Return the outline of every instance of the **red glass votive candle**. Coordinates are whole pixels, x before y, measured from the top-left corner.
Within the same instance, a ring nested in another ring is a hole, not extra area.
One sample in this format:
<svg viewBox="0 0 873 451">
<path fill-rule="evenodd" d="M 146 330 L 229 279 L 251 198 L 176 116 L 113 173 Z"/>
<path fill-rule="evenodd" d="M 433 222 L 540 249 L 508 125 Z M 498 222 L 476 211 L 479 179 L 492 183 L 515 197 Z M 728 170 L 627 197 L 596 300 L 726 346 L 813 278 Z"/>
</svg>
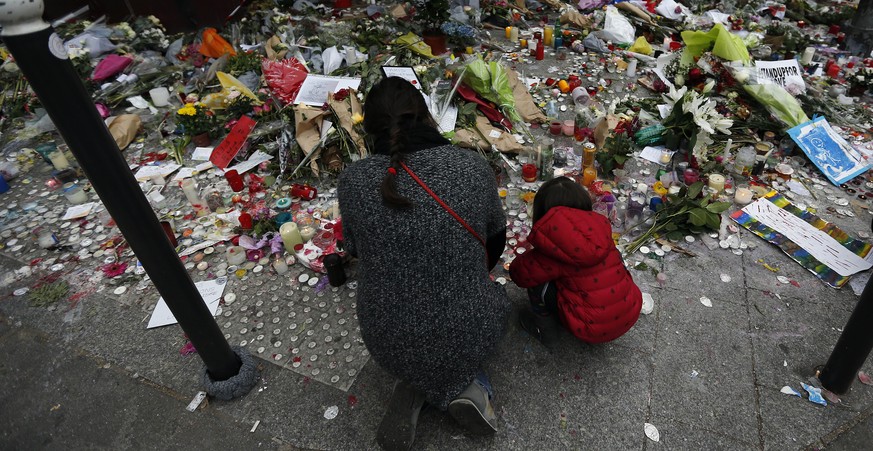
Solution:
<svg viewBox="0 0 873 451">
<path fill-rule="evenodd" d="M 522 177 L 525 182 L 535 182 L 537 178 L 537 169 L 535 165 L 529 163 L 523 165 L 522 170 Z"/>
<path fill-rule="evenodd" d="M 225 173 L 225 177 L 229 184 L 231 188 L 234 192 L 238 192 L 242 190 L 244 186 L 243 180 L 241 175 L 235 170 L 230 170 Z"/>
<path fill-rule="evenodd" d="M 675 41 L 671 41 L 669 45 L 669 47 L 671 51 L 675 51 L 680 49 L 682 45 L 681 42 Z"/>
<path fill-rule="evenodd" d="M 688 168 L 683 172 L 684 181 L 686 185 L 690 185 L 699 181 L 699 174 L 698 170 L 692 168 Z"/>
<path fill-rule="evenodd" d="M 562 123 L 559 121 L 552 121 L 550 124 L 549 130 L 552 135 L 560 135 L 562 131 Z"/>
<path fill-rule="evenodd" d="M 840 27 L 839 25 L 833 24 L 829 26 L 828 34 L 830 34 L 835 35 L 839 33 L 841 28 Z"/>
<path fill-rule="evenodd" d="M 239 221 L 240 225 L 243 230 L 248 230 L 252 229 L 253 223 L 253 217 L 248 213 L 244 212 L 239 215 Z"/>
</svg>

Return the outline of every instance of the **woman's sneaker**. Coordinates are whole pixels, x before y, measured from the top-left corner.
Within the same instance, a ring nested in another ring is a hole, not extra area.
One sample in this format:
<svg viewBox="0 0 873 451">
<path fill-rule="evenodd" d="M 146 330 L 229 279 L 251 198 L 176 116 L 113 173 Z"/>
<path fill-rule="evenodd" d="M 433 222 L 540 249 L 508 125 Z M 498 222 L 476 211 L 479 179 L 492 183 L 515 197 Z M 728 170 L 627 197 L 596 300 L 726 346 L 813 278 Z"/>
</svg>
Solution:
<svg viewBox="0 0 873 451">
<path fill-rule="evenodd" d="M 496 433 L 497 425 L 497 421 L 492 404 L 490 402 L 487 390 L 474 380 L 457 398 L 450 402 L 448 409 L 449 414 L 460 424 L 466 428 L 470 433 L 477 435 L 486 435 Z"/>
<path fill-rule="evenodd" d="M 524 330 L 542 343 L 547 348 L 551 351 L 552 347 L 557 343 L 561 326 L 555 315 L 549 314 L 543 315 L 537 314 L 530 310 L 526 309 L 519 313 L 519 321 L 520 325 Z"/>
<path fill-rule="evenodd" d="M 425 401 L 424 394 L 414 388 L 405 381 L 397 381 L 388 408 L 381 422 L 377 432 L 377 441 L 382 448 L 388 451 L 401 450 L 405 451 L 410 449 L 414 441 L 418 417 Z"/>
</svg>

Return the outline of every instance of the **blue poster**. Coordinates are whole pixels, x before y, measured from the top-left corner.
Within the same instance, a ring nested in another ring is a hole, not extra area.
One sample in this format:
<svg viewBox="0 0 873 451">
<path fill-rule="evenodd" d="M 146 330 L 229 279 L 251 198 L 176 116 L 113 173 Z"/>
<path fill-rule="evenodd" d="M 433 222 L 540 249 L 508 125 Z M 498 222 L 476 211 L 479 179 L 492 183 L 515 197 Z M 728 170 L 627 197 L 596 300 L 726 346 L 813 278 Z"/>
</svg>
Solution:
<svg viewBox="0 0 873 451">
<path fill-rule="evenodd" d="M 869 169 L 861 154 L 836 132 L 823 117 L 819 117 L 788 130 L 790 136 L 827 178 L 830 182 L 838 186 L 865 172 Z"/>
</svg>

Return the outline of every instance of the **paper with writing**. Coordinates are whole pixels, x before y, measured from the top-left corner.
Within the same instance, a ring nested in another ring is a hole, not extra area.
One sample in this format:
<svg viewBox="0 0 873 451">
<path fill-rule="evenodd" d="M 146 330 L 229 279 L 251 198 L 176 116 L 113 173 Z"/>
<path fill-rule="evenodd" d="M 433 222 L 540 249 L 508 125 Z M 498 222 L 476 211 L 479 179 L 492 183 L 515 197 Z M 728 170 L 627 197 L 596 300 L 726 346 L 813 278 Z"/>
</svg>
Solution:
<svg viewBox="0 0 873 451">
<path fill-rule="evenodd" d="M 240 150 L 257 123 L 247 116 L 243 115 L 233 127 L 229 134 L 225 138 L 213 151 L 209 159 L 215 166 L 224 169 L 236 155 Z"/>
<path fill-rule="evenodd" d="M 66 220 L 76 219 L 84 217 L 88 215 L 96 204 L 95 202 L 87 203 L 73 206 L 68 208 L 65 214 L 61 219 Z"/>
<path fill-rule="evenodd" d="M 295 100 L 294 104 L 303 104 L 320 107 L 328 101 L 328 94 L 335 93 L 340 90 L 347 88 L 352 88 L 357 90 L 362 80 L 358 78 L 342 77 L 335 77 L 309 74 L 302 84 Z"/>
<path fill-rule="evenodd" d="M 242 174 L 252 169 L 261 163 L 271 160 L 274 157 L 260 151 L 256 151 L 249 159 L 234 166 L 226 169 L 224 171 L 235 170 L 240 174 Z"/>
<path fill-rule="evenodd" d="M 215 315 L 221 298 L 227 282 L 227 278 L 217 278 L 219 279 L 197 282 L 195 285 L 203 300 L 212 315 Z M 148 324 L 147 328 L 153 328 L 177 323 L 177 321 L 162 297 L 159 299 Z"/>
</svg>

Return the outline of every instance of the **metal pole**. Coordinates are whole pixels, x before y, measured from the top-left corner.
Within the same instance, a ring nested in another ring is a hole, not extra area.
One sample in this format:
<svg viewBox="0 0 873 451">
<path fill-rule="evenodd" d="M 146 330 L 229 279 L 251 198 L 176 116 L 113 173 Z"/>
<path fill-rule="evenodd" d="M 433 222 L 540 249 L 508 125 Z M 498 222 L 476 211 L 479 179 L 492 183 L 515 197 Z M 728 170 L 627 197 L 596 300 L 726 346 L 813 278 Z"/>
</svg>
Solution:
<svg viewBox="0 0 873 451">
<path fill-rule="evenodd" d="M 62 41 L 42 18 L 43 0 L 0 2 L 0 21 L 3 39 L 18 65 L 86 174 L 94 188 L 163 298 L 203 360 L 212 379 L 222 381 L 237 375 L 242 363 L 230 347 L 169 241 L 110 133 L 103 122 L 69 60 Z"/>
<path fill-rule="evenodd" d="M 842 332 L 826 364 L 819 375 L 823 387 L 837 394 L 842 394 L 848 391 L 858 372 L 873 349 L 873 332 L 868 330 L 870 324 L 873 324 L 873 285 L 870 279 L 867 283 L 854 310 Z M 871 220 L 871 230 L 873 230 L 873 220 Z"/>
<path fill-rule="evenodd" d="M 870 326 L 873 322 L 873 283 L 868 281 L 853 312 L 848 321 L 819 377 L 823 387 L 837 394 L 843 394 L 848 390 L 863 365 L 873 349 L 873 331 L 870 330 Z"/>
</svg>

